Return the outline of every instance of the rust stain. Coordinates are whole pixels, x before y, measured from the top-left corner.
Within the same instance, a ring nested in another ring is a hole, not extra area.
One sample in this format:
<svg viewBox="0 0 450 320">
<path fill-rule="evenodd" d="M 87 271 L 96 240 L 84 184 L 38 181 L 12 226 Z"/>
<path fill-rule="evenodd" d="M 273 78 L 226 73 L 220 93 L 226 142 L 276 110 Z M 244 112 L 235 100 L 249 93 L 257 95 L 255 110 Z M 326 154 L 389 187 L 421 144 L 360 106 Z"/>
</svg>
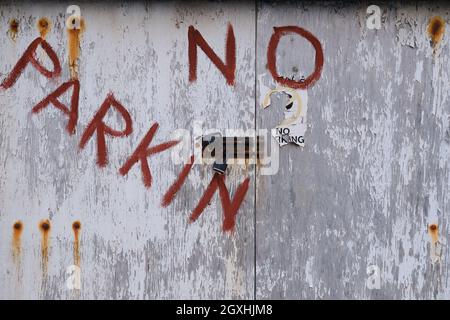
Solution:
<svg viewBox="0 0 450 320">
<path fill-rule="evenodd" d="M 85 23 L 83 18 L 80 18 L 80 28 L 67 28 L 68 40 L 69 65 L 70 71 L 70 75 L 72 79 L 78 79 L 78 61 L 80 54 L 80 43 L 82 35 L 85 29 Z"/>
<path fill-rule="evenodd" d="M 439 242 L 439 234 L 438 225 L 436 224 L 430 224 L 428 227 L 428 232 L 431 238 L 432 243 L 435 244 Z"/>
<path fill-rule="evenodd" d="M 72 227 L 74 234 L 74 250 L 73 254 L 74 258 L 74 263 L 76 266 L 80 266 L 80 238 L 79 240 L 81 228 L 81 224 L 79 221 L 75 221 L 74 223 L 73 221 Z"/>
<path fill-rule="evenodd" d="M 13 249 L 13 258 L 15 262 L 19 262 L 20 261 L 21 247 L 21 237 L 23 230 L 23 223 L 19 220 L 13 224 L 13 237 L 12 241 Z"/>
<path fill-rule="evenodd" d="M 436 49 L 440 43 L 443 37 L 445 30 L 445 22 L 442 18 L 438 16 L 435 16 L 431 18 L 427 28 L 427 33 L 431 40 L 431 44 L 434 49 Z"/>
<path fill-rule="evenodd" d="M 44 17 L 38 20 L 37 27 L 42 38 L 45 39 L 46 35 L 47 35 L 51 28 L 51 22 L 48 18 Z"/>
<path fill-rule="evenodd" d="M 431 240 L 431 258 L 434 264 L 440 262 L 442 251 L 442 246 L 439 240 L 439 229 L 437 224 L 431 224 L 429 225 L 428 226 L 428 232 L 430 236 Z"/>
<path fill-rule="evenodd" d="M 41 240 L 41 265 L 44 276 L 48 275 L 47 274 L 48 266 L 49 244 L 49 235 L 51 227 L 50 221 L 47 218 L 46 220 L 42 220 L 39 224 L 39 228 L 41 232 L 42 237 Z"/>
<path fill-rule="evenodd" d="M 18 38 L 17 37 L 19 30 L 19 21 L 16 19 L 11 19 L 9 22 L 9 27 L 8 34 L 13 41 L 14 41 Z"/>
</svg>

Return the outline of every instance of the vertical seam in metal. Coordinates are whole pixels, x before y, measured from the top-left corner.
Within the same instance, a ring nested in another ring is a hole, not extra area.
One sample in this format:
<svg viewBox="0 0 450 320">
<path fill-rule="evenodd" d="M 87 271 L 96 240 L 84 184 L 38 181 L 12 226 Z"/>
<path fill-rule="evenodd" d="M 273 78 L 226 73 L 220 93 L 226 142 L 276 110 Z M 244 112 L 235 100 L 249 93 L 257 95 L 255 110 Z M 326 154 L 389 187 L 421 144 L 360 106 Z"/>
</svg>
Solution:
<svg viewBox="0 0 450 320">
<path fill-rule="evenodd" d="M 256 239 L 257 241 L 256 232 L 257 232 L 256 227 L 256 206 L 257 200 L 256 202 L 257 192 L 257 155 L 259 152 L 259 150 L 256 150 L 256 157 L 254 167 L 254 300 L 256 300 L 257 289 L 256 272 L 256 266 L 257 260 L 256 256 L 257 244 Z M 254 84 L 254 115 L 255 139 L 257 139 L 257 37 L 258 7 L 257 0 L 255 0 L 255 59 L 254 66 L 255 70 L 254 73 L 255 77 Z M 258 146 L 258 144 L 255 145 Z"/>
</svg>

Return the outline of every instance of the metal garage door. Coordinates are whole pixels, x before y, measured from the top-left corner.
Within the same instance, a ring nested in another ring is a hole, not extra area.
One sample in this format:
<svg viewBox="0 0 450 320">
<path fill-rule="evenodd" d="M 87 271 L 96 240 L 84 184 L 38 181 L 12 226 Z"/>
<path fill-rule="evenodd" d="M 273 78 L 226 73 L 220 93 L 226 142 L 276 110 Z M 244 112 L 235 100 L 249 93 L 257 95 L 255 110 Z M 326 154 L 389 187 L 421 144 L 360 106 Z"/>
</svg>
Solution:
<svg viewBox="0 0 450 320">
<path fill-rule="evenodd" d="M 449 4 L 384 4 L 328 2 L 158 2 L 86 2 L 0 3 L 0 225 L 0 298 L 124 299 L 241 298 L 247 299 L 380 298 L 450 298 L 447 256 L 450 129 L 449 90 L 449 51 L 446 23 L 449 18 Z M 237 164 L 229 164 L 225 174 L 215 172 L 211 163 L 190 163 L 191 149 L 209 133 L 218 131 L 224 137 L 263 135 L 268 157 L 255 163 L 250 156 Z"/>
</svg>

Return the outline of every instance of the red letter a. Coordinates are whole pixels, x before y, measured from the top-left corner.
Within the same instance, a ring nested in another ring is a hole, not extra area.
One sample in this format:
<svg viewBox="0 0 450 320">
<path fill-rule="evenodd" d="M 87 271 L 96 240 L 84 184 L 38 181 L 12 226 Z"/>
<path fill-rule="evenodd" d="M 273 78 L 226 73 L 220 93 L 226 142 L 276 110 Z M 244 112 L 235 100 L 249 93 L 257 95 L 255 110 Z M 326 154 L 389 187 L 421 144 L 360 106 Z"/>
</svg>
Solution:
<svg viewBox="0 0 450 320">
<path fill-rule="evenodd" d="M 36 70 L 48 78 L 52 78 L 60 75 L 61 71 L 61 66 L 57 56 L 55 52 L 47 42 L 43 38 L 39 37 L 32 42 L 26 50 L 13 69 L 6 79 L 2 83 L 0 86 L 1 88 L 6 89 L 12 87 L 19 77 L 24 70 L 26 66 L 30 63 L 36 68 Z M 36 59 L 35 55 L 36 49 L 40 45 L 52 62 L 54 67 L 54 71 L 50 71 L 47 69 Z"/>
<path fill-rule="evenodd" d="M 73 135 L 75 132 L 75 128 L 77 124 L 78 116 L 79 95 L 80 91 L 80 84 L 78 80 L 72 80 L 63 84 L 59 87 L 53 92 L 35 106 L 32 110 L 33 113 L 38 113 L 45 108 L 51 103 L 65 114 L 69 116 L 69 120 L 67 124 L 66 128 L 70 135 Z M 66 92 L 73 85 L 73 89 L 70 106 L 70 109 L 59 101 L 58 98 Z"/>
</svg>

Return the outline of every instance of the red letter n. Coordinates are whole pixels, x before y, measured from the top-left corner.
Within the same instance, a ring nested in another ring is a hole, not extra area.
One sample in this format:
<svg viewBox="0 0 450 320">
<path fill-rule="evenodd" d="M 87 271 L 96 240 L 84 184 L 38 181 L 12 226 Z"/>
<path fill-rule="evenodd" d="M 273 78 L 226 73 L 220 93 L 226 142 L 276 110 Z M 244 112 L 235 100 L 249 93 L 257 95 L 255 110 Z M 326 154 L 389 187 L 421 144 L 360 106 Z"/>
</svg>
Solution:
<svg viewBox="0 0 450 320">
<path fill-rule="evenodd" d="M 135 163 L 136 164 L 139 160 L 141 163 L 141 168 L 143 179 L 144 184 L 147 188 L 151 187 L 152 181 L 152 177 L 147 158 L 151 155 L 158 153 L 170 148 L 180 142 L 172 140 L 149 148 L 149 146 L 159 126 L 156 122 L 149 130 L 136 149 L 133 154 L 129 157 L 125 163 L 120 169 L 119 171 L 121 175 L 126 175 Z"/>
<path fill-rule="evenodd" d="M 13 86 L 27 65 L 31 63 L 39 73 L 43 74 L 46 78 L 52 78 L 60 75 L 61 71 L 61 66 L 58 58 L 55 52 L 47 42 L 43 38 L 39 37 L 32 42 L 28 47 L 24 53 L 5 80 L 1 83 L 0 88 L 7 89 Z M 43 66 L 37 59 L 35 56 L 36 48 L 40 45 L 44 51 L 53 63 L 54 70 L 50 71 Z"/>
<path fill-rule="evenodd" d="M 239 209 L 244 199 L 249 187 L 250 178 L 246 178 L 238 187 L 232 200 L 230 198 L 228 190 L 224 182 L 225 176 L 215 173 L 211 181 L 199 202 L 195 209 L 193 211 L 190 217 L 190 221 L 193 222 L 197 220 L 211 200 L 218 188 L 224 216 L 222 227 L 224 232 L 233 230 L 234 229 L 236 217 Z"/>
<path fill-rule="evenodd" d="M 236 64 L 236 55 L 235 40 L 233 28 L 229 23 L 226 44 L 226 65 L 222 61 L 215 53 L 202 36 L 199 31 L 192 26 L 189 26 L 188 32 L 189 52 L 189 81 L 195 81 L 197 78 L 197 46 L 199 46 L 225 77 L 229 85 L 234 85 Z"/>
<path fill-rule="evenodd" d="M 35 106 L 32 110 L 33 113 L 38 113 L 42 110 L 46 108 L 50 103 L 69 117 L 69 119 L 66 128 L 70 135 L 73 135 L 75 132 L 75 128 L 77 124 L 78 116 L 79 95 L 80 91 L 80 84 L 78 80 L 72 80 L 63 84 L 59 87 L 53 92 Z M 73 90 L 70 104 L 70 108 L 69 108 L 57 99 L 66 92 L 73 85 Z"/>
<path fill-rule="evenodd" d="M 96 131 L 97 135 L 97 163 L 100 167 L 104 167 L 108 163 L 105 139 L 105 134 L 115 137 L 129 136 L 133 130 L 131 117 L 125 107 L 116 100 L 112 94 L 109 94 L 94 117 L 85 130 L 79 144 L 80 149 L 84 148 L 89 139 L 90 139 Z M 105 124 L 103 120 L 108 111 L 112 107 L 117 110 L 120 114 L 125 122 L 125 129 L 122 131 L 115 130 Z"/>
<path fill-rule="evenodd" d="M 238 187 L 232 200 L 230 198 L 228 190 L 224 182 L 225 176 L 215 173 L 211 181 L 196 207 L 193 211 L 190 217 L 190 222 L 196 221 L 210 202 L 218 188 L 224 216 L 222 227 L 223 231 L 231 231 L 234 229 L 236 217 L 239 209 L 244 199 L 249 187 L 250 178 L 246 178 Z M 181 173 L 175 182 L 171 186 L 165 194 L 161 204 L 163 207 L 167 207 L 171 203 L 185 181 L 192 168 L 194 161 L 194 156 L 192 155 L 188 163 L 183 168 Z"/>
</svg>

